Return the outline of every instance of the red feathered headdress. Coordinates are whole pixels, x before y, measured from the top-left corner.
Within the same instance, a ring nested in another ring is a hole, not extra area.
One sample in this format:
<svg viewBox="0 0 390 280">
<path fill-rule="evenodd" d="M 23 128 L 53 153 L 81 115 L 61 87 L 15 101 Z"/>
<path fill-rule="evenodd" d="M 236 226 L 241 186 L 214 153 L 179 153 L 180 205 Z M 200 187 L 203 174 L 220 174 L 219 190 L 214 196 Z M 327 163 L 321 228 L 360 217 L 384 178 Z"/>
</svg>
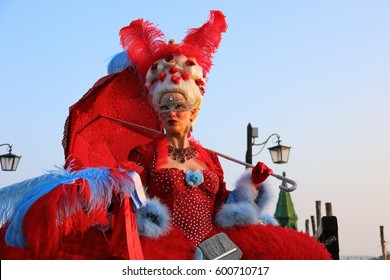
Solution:
<svg viewBox="0 0 390 280">
<path fill-rule="evenodd" d="M 211 68 L 213 55 L 216 51 L 221 41 L 222 33 L 226 31 L 227 27 L 225 17 L 221 11 L 211 11 L 208 21 L 199 28 L 194 28 L 189 30 L 186 36 L 180 44 L 171 44 L 165 41 L 164 34 L 154 25 L 150 22 L 139 19 L 131 22 L 129 26 L 122 28 L 120 32 L 121 43 L 123 47 L 127 52 L 130 59 L 137 67 L 142 77 L 145 81 L 147 71 L 157 60 L 171 56 L 178 56 L 183 55 L 189 58 L 194 58 L 199 65 L 203 70 L 203 76 L 205 77 Z"/>
</svg>

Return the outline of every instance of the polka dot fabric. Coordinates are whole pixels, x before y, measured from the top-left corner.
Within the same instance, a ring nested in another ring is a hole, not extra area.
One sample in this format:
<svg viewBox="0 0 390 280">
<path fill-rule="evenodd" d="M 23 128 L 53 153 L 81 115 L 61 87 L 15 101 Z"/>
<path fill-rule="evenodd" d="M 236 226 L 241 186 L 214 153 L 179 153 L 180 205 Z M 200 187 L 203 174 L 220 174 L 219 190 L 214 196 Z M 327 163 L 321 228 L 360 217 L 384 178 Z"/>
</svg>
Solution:
<svg viewBox="0 0 390 280">
<path fill-rule="evenodd" d="M 184 170 L 173 168 L 167 168 L 156 171 L 154 170 L 151 174 L 148 189 L 151 196 L 157 196 L 165 202 L 171 211 L 172 224 L 182 229 L 187 237 L 196 245 L 203 241 L 216 228 L 213 224 L 214 206 L 215 196 L 218 190 L 219 182 L 218 176 L 214 172 L 207 170 L 203 170 L 204 182 L 197 187 L 191 187 L 186 183 Z"/>
</svg>

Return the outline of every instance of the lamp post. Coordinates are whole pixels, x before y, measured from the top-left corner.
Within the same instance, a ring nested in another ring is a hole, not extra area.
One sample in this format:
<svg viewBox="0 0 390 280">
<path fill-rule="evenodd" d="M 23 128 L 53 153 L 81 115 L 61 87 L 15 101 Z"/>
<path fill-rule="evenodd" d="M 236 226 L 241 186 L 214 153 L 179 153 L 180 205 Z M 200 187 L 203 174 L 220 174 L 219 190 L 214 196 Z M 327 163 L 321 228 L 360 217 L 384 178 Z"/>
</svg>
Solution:
<svg viewBox="0 0 390 280">
<path fill-rule="evenodd" d="M 2 146 L 8 146 L 8 153 L 6 154 L 0 155 L 0 162 L 2 170 L 3 171 L 16 171 L 17 168 L 21 157 L 11 153 L 12 151 L 12 145 L 6 143 L 4 144 L 0 144 L 0 148 Z"/>
<path fill-rule="evenodd" d="M 275 164 L 280 164 L 287 163 L 289 158 L 289 154 L 291 147 L 284 146 L 280 144 L 281 140 L 279 135 L 275 133 L 271 134 L 266 140 L 259 144 L 255 144 L 255 140 L 258 136 L 258 128 L 253 126 L 249 123 L 247 127 L 247 141 L 246 162 L 252 165 L 252 157 L 254 156 L 252 152 L 252 146 L 262 146 L 261 150 L 255 155 L 260 154 L 263 149 L 269 140 L 273 137 L 277 137 L 277 145 L 267 149 L 269 149 L 272 160 Z"/>
</svg>

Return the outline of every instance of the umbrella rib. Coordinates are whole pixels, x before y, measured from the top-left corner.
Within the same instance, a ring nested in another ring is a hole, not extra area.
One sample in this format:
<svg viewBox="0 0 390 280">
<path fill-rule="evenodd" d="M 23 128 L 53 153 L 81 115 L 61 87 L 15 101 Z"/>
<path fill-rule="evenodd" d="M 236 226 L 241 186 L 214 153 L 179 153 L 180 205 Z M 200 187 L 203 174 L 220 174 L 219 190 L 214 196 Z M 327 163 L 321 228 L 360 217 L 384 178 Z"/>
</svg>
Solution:
<svg viewBox="0 0 390 280">
<path fill-rule="evenodd" d="M 108 116 L 104 115 L 100 115 L 97 117 L 100 117 L 115 121 L 120 123 L 124 124 L 137 128 L 141 129 L 157 134 L 163 134 L 160 131 L 153 129 L 140 125 L 132 123 L 115 118 Z"/>
<path fill-rule="evenodd" d="M 124 124 L 130 126 L 141 129 L 157 134 L 162 134 L 161 132 L 144 126 L 132 123 L 115 118 L 108 116 L 104 115 L 100 115 L 97 117 L 101 117 L 104 118 Z M 284 185 L 280 185 L 279 188 L 284 191 L 289 192 L 294 191 L 297 187 L 297 183 L 293 180 L 283 176 L 276 174 L 269 174 L 272 176 L 284 182 L 293 185 L 290 187 Z M 226 155 L 210 149 L 208 149 L 212 152 L 226 159 L 245 166 L 245 167 L 249 168 L 253 168 L 254 166 L 250 164 L 236 159 Z"/>
</svg>

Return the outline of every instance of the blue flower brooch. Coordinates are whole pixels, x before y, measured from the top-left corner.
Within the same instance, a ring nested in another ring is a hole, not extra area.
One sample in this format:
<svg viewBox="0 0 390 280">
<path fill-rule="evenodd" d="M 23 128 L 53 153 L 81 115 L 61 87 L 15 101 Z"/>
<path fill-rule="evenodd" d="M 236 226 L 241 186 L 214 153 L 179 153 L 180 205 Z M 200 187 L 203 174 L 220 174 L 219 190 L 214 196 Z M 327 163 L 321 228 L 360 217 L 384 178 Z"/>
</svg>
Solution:
<svg viewBox="0 0 390 280">
<path fill-rule="evenodd" d="M 190 187 L 195 188 L 197 187 L 204 182 L 204 180 L 203 173 L 199 170 L 194 171 L 188 170 L 185 171 L 186 176 L 185 181 L 186 179 L 186 182 Z"/>
</svg>

